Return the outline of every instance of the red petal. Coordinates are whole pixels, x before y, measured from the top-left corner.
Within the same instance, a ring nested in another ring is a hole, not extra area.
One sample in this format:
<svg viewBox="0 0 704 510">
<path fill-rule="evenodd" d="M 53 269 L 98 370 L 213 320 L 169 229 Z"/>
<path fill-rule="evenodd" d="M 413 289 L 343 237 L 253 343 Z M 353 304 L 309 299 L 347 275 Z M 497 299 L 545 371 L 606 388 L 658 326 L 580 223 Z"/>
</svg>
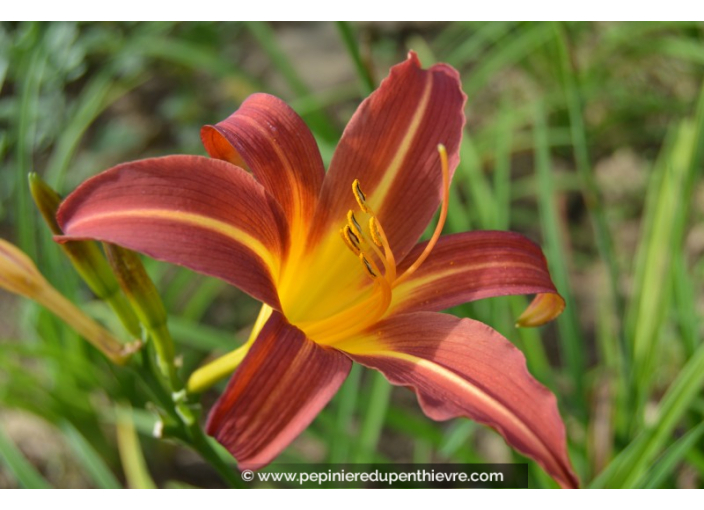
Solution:
<svg viewBox="0 0 704 510">
<path fill-rule="evenodd" d="M 459 161 L 459 146 L 465 120 L 463 111 L 466 97 L 462 91 L 458 72 L 448 65 L 438 64 L 427 70 L 422 70 L 417 56 L 411 52 L 405 62 L 392 68 L 389 76 L 373 94 L 362 103 L 348 125 L 337 148 L 324 183 L 315 223 L 314 242 L 332 229 L 337 236 L 337 230 L 344 225 L 347 210 L 358 210 L 352 191 L 352 182 L 358 178 L 370 205 L 378 215 L 397 260 L 401 260 L 417 241 L 435 213 L 442 198 L 442 174 L 437 145 L 443 143 L 447 149 L 451 173 Z"/>
<path fill-rule="evenodd" d="M 297 436 L 303 431 L 334 395 L 348 374 L 351 367 L 351 361 L 343 354 L 335 350 L 318 346 L 307 338 L 303 332 L 288 323 L 280 313 L 274 312 L 233 377 L 225 391 L 211 411 L 206 431 L 227 448 L 237 460 L 240 469 L 259 469 L 270 462 Z"/>
<path fill-rule="evenodd" d="M 248 98 L 234 114 L 216 125 L 203 127 L 201 135 L 205 148 L 212 157 L 225 160 L 250 169 L 258 180 L 278 201 L 291 224 L 293 236 L 306 232 L 313 214 L 325 173 L 323 163 L 315 139 L 302 119 L 282 100 L 266 94 L 254 94 Z"/>
<path fill-rule="evenodd" d="M 112 243 L 225 280 L 274 307 L 280 307 L 275 284 L 288 248 L 288 234 L 285 220 L 277 203 L 248 173 L 228 163 L 199 156 L 171 156 L 144 160 L 119 165 L 85 182 L 64 201 L 56 217 L 66 235 L 57 240 L 80 239 L 94 239 Z"/>
<path fill-rule="evenodd" d="M 429 256 L 420 268 L 394 290 L 393 313 L 405 313 L 415 311 L 439 311 L 464 303 L 496 296 L 523 294 L 539 294 L 529 309 L 534 311 L 528 315 L 524 314 L 519 322 L 524 326 L 536 326 L 556 318 L 564 308 L 564 302 L 552 283 L 545 258 L 539 246 L 520 234 L 498 231 L 476 231 L 441 237 Z M 419 257 L 427 243 L 423 243 L 416 246 L 398 267 L 399 275 Z"/>
<path fill-rule="evenodd" d="M 335 346 L 363 365 L 380 370 L 392 384 L 410 387 L 417 393 L 421 407 L 427 416 L 436 420 L 445 420 L 459 416 L 465 416 L 495 428 L 513 448 L 534 459 L 563 487 L 578 487 L 578 480 L 574 474 L 567 454 L 565 431 L 554 396 L 528 373 L 523 354 L 495 331 L 480 322 L 432 312 L 422 312 L 395 316 L 379 324 L 364 338 L 346 341 Z"/>
</svg>

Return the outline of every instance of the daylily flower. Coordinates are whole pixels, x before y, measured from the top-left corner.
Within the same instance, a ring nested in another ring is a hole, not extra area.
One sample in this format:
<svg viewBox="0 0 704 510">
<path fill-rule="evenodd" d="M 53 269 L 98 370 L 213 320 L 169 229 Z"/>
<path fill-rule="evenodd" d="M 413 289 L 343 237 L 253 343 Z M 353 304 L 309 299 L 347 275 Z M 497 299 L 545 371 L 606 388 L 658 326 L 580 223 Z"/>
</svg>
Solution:
<svg viewBox="0 0 704 510">
<path fill-rule="evenodd" d="M 200 135 L 211 158 L 179 155 L 121 164 L 83 183 L 63 204 L 57 218 L 68 239 L 99 239 L 225 280 L 264 303 L 253 344 L 208 418 L 207 430 L 235 456 L 241 469 L 263 467 L 300 434 L 339 389 L 354 361 L 383 373 L 391 383 L 415 390 L 424 413 L 437 421 L 464 415 L 494 428 L 518 451 L 536 460 L 562 487 L 578 486 L 567 455 L 565 432 L 553 394 L 529 375 L 522 353 L 490 327 L 479 322 L 437 312 L 476 299 L 509 294 L 538 294 L 518 323 L 525 326 L 539 325 L 558 316 L 565 304 L 553 285 L 541 249 L 523 236 L 507 232 L 470 232 L 440 237 L 452 174 L 458 163 L 466 100 L 456 70 L 442 63 L 424 71 L 413 52 L 358 109 L 343 134 L 327 174 L 313 136 L 298 115 L 280 99 L 264 94 L 253 95 L 231 116 L 217 125 L 204 127 Z M 429 243 L 416 243 L 442 202 L 440 223 Z"/>
</svg>

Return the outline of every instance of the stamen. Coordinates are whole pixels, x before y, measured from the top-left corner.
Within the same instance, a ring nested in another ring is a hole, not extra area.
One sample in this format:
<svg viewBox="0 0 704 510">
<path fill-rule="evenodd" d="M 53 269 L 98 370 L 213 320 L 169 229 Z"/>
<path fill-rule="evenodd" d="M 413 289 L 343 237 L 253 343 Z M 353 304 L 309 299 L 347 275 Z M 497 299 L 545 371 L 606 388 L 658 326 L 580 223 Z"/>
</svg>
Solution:
<svg viewBox="0 0 704 510">
<path fill-rule="evenodd" d="M 375 217 L 372 216 L 369 221 L 369 230 L 373 241 L 378 247 L 383 247 L 377 226 L 378 222 L 377 222 Z"/>
<path fill-rule="evenodd" d="M 379 232 L 374 223 L 375 219 L 373 215 L 370 219 L 369 230 L 373 242 L 369 243 L 366 238 L 360 224 L 356 218 L 353 211 L 349 210 L 347 216 L 348 224 L 345 228 L 346 232 L 345 235 L 349 237 L 352 244 L 360 250 L 356 254 L 363 254 L 366 260 L 371 260 L 370 248 L 376 254 L 383 266 L 384 270 L 384 276 L 390 284 L 395 276 L 395 265 L 389 266 L 389 257 L 380 251 L 379 247 L 383 246 Z M 372 214 L 374 213 L 367 205 L 367 211 Z M 356 187 L 361 193 L 361 188 Z M 376 274 L 381 274 L 378 270 Z M 391 274 L 392 278 L 388 278 Z M 376 225 L 379 225 L 377 220 Z"/>
<path fill-rule="evenodd" d="M 360 243 L 361 245 L 360 237 L 357 236 L 348 225 L 346 228 L 346 233 L 353 245 L 358 249 L 360 249 Z"/>
<path fill-rule="evenodd" d="M 378 275 L 377 273 L 379 272 L 378 267 L 371 265 L 375 264 L 369 260 L 365 257 L 363 253 L 359 253 L 359 257 L 361 261 L 372 278 L 372 279 L 376 279 Z M 375 271 L 376 268 L 376 273 Z"/>
<path fill-rule="evenodd" d="M 447 217 L 448 210 L 449 192 L 450 180 L 448 159 L 446 148 L 440 143 L 438 150 L 440 157 L 442 170 L 443 186 L 443 192 L 442 207 L 439 219 L 434 232 L 431 238 L 428 242 L 424 250 L 415 262 L 393 283 L 394 287 L 401 283 L 418 269 L 427 258 L 437 242 L 440 236 Z"/>
<path fill-rule="evenodd" d="M 376 217 L 372 216 L 369 223 L 369 229 L 375 243 L 384 248 L 384 254 L 386 273 L 385 275 L 390 283 L 393 283 L 396 278 L 396 267 L 395 258 L 388 242 L 388 240 L 380 223 Z"/>
<path fill-rule="evenodd" d="M 343 239 L 352 252 L 356 255 L 360 254 L 361 251 L 359 239 L 353 234 L 348 224 L 340 230 L 340 234 Z"/>
<path fill-rule="evenodd" d="M 361 253 L 360 255 L 360 259 L 375 282 L 377 282 L 381 291 L 381 303 L 375 308 L 375 312 L 371 317 L 367 317 L 365 321 L 367 323 L 374 323 L 385 313 L 391 303 L 392 293 L 392 288 L 390 282 L 385 278 L 378 278 L 376 277 L 380 272 L 378 268 L 374 262 L 365 258 Z"/>
<path fill-rule="evenodd" d="M 348 224 L 356 235 L 358 238 L 363 238 L 362 232 L 362 228 L 356 219 L 352 210 L 347 213 Z"/>
<path fill-rule="evenodd" d="M 443 145 L 438 145 L 441 165 L 443 184 L 442 206 L 438 223 L 432 236 L 422 253 L 400 278 L 396 279 L 396 263 L 386 235 L 377 217 L 372 209 L 366 202 L 366 197 L 361 188 L 359 180 L 355 179 L 352 185 L 353 194 L 361 210 L 370 216 L 368 224 L 368 234 L 371 238 L 371 243 L 352 210 L 347 213 L 347 224 L 339 232 L 349 248 L 357 256 L 373 283 L 370 294 L 360 298 L 354 304 L 322 320 L 315 320 L 299 324 L 311 338 L 328 345 L 348 338 L 382 318 L 391 304 L 393 288 L 414 273 L 425 261 L 436 244 L 441 234 L 448 212 L 450 176 L 447 152 Z M 377 263 L 383 266 L 383 274 Z"/>
<path fill-rule="evenodd" d="M 369 208 L 366 204 L 366 195 L 362 192 L 359 181 L 358 179 L 355 179 L 352 184 L 353 193 L 359 206 L 362 211 L 368 213 L 370 212 Z"/>
</svg>

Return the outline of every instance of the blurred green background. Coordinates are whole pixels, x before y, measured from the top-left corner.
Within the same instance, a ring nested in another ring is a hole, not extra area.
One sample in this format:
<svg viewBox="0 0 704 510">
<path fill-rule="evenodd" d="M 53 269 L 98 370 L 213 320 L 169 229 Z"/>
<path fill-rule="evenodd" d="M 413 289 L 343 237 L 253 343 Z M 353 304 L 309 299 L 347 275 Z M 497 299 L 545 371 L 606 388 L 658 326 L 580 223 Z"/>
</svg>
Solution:
<svg viewBox="0 0 704 510">
<path fill-rule="evenodd" d="M 264 91 L 283 97 L 311 126 L 327 164 L 345 125 L 359 103 L 412 48 L 425 66 L 444 61 L 459 69 L 468 100 L 468 120 L 445 232 L 485 229 L 515 230 L 543 245 L 556 285 L 569 304 L 557 323 L 535 330 L 512 327 L 527 300 L 501 297 L 452 310 L 488 323 L 524 351 L 532 374 L 556 394 L 567 429 L 571 458 L 584 485 L 598 487 L 704 487 L 704 345 L 700 339 L 704 266 L 704 187 L 701 177 L 704 142 L 704 24 L 700 23 L 121 23 L 4 23 L 0 24 L 0 236 L 20 246 L 61 292 L 115 331 L 122 331 L 106 307 L 89 293 L 55 245 L 28 195 L 27 174 L 35 171 L 63 195 L 85 179 L 120 162 L 167 154 L 204 154 L 198 129 L 226 118 L 251 92 Z M 113 367 L 48 312 L 0 290 L 0 487 L 110 487 L 139 484 L 141 449 L 149 475 L 158 486 L 219 487 L 225 483 L 198 455 L 180 445 L 151 438 L 155 414 L 130 372 Z M 492 431 L 465 419 L 436 423 L 424 417 L 410 391 L 389 386 L 379 375 L 356 367 L 340 392 L 307 430 L 279 458 L 279 462 L 524 462 Z M 242 343 L 258 311 L 257 303 L 225 283 L 151 261 L 144 261 L 164 298 L 184 373 Z M 125 413 L 138 432 L 139 445 L 116 437 L 116 425 Z M 555 484 L 531 461 L 530 486 L 551 488 Z M 206 413 L 223 385 L 202 395 Z M 116 407 L 115 402 L 130 402 L 132 411 Z"/>
</svg>

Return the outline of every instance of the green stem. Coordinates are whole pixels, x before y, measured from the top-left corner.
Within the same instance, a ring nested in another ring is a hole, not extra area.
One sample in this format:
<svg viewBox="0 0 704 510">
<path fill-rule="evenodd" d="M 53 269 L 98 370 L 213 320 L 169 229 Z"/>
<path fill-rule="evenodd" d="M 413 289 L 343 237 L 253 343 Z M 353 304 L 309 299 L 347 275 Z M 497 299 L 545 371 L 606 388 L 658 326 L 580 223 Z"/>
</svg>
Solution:
<svg viewBox="0 0 704 510">
<path fill-rule="evenodd" d="M 242 481 L 235 473 L 235 468 L 227 464 L 215 450 L 204 434 L 200 427 L 197 423 L 190 429 L 192 442 L 191 445 L 218 473 L 221 477 L 230 487 L 237 488 L 244 488 L 245 484 Z"/>
</svg>

